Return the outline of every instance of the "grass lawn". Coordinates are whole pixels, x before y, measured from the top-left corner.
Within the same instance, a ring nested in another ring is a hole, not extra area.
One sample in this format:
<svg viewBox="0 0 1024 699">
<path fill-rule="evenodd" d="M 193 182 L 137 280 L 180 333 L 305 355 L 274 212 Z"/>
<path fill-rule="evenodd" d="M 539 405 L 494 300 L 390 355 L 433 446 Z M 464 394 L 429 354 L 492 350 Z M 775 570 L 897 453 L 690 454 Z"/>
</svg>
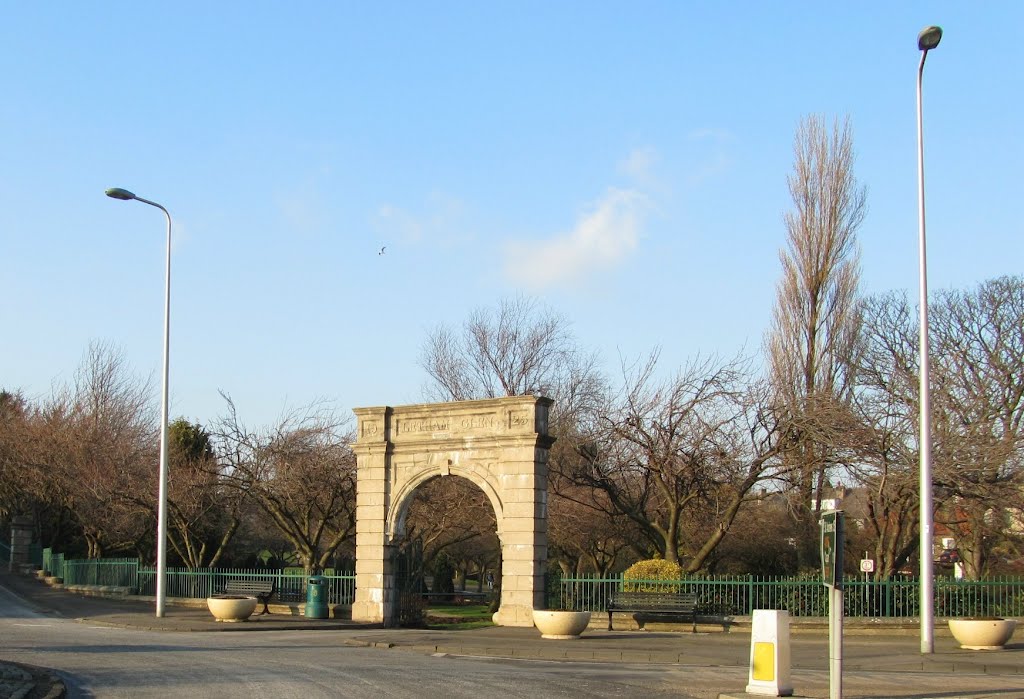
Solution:
<svg viewBox="0 0 1024 699">
<path fill-rule="evenodd" d="M 428 608 L 426 614 L 426 623 L 429 628 L 452 630 L 465 630 L 493 626 L 492 615 L 487 604 L 479 605 L 433 605 Z"/>
</svg>

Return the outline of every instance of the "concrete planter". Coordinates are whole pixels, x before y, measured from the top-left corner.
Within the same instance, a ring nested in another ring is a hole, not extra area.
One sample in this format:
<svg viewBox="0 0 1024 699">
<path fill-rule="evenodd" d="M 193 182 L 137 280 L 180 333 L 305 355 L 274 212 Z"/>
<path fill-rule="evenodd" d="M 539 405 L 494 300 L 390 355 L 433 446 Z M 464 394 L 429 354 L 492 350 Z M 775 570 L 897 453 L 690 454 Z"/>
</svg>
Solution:
<svg viewBox="0 0 1024 699">
<path fill-rule="evenodd" d="M 207 598 L 208 609 L 218 622 L 236 622 L 247 621 L 257 606 L 257 597 L 234 595 L 219 595 Z"/>
<path fill-rule="evenodd" d="M 948 619 L 948 623 L 951 633 L 964 649 L 981 650 L 1000 650 L 1010 639 L 1015 629 L 1016 621 L 1011 619 L 987 618 Z"/>
<path fill-rule="evenodd" d="M 533 617 L 534 624 L 541 633 L 543 638 L 550 639 L 576 639 L 587 627 L 591 618 L 591 611 L 534 610 Z"/>
</svg>

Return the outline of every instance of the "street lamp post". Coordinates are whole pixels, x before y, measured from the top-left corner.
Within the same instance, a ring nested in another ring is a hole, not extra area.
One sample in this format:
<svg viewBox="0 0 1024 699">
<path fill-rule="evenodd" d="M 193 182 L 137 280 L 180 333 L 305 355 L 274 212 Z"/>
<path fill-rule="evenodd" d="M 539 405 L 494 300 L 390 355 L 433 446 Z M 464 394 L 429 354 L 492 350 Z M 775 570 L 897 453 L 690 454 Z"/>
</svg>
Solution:
<svg viewBox="0 0 1024 699">
<path fill-rule="evenodd" d="M 917 77 L 918 200 L 919 226 L 919 300 L 920 384 L 919 388 L 920 432 L 919 448 L 920 456 L 920 538 L 919 542 L 920 560 L 920 602 L 921 652 L 928 655 L 934 652 L 934 585 L 932 551 L 933 540 L 932 457 L 929 360 L 927 268 L 926 255 L 923 137 L 922 86 L 924 66 L 928 51 L 937 47 L 942 37 L 942 28 L 935 26 L 930 26 L 921 31 L 918 37 L 918 47 L 921 53 Z"/>
<path fill-rule="evenodd" d="M 163 211 L 167 221 L 165 283 L 162 389 L 159 468 L 157 546 L 156 575 L 156 617 L 164 617 L 166 598 L 166 560 L 167 522 L 168 436 L 169 335 L 171 236 L 172 219 L 167 209 L 158 203 L 139 197 L 129 191 L 118 188 L 106 189 L 106 196 L 121 200 L 135 200 L 155 207 Z"/>
</svg>

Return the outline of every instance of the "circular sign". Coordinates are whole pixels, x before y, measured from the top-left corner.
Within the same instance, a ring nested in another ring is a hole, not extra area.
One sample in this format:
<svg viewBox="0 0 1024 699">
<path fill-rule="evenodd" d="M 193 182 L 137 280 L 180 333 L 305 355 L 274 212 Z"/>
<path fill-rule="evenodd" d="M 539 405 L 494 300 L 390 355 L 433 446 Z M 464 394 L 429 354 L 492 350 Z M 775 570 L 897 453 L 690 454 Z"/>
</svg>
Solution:
<svg viewBox="0 0 1024 699">
<path fill-rule="evenodd" d="M 874 572 L 874 559 L 862 559 L 860 562 L 860 572 L 870 573 Z"/>
</svg>

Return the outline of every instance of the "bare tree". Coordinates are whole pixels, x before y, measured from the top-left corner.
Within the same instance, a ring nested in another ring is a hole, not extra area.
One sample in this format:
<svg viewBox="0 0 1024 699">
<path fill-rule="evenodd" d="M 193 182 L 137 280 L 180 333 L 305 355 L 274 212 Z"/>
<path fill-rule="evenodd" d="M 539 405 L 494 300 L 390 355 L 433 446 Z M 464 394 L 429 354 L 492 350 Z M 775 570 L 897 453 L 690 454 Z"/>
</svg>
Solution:
<svg viewBox="0 0 1024 699">
<path fill-rule="evenodd" d="M 709 574 L 722 574 L 726 575 L 747 574 L 762 576 L 790 576 L 796 573 L 796 554 L 793 523 L 784 494 L 760 489 L 739 512 L 727 535 L 708 559 L 706 569 Z M 766 536 L 766 532 L 771 532 L 774 536 Z"/>
<path fill-rule="evenodd" d="M 315 405 L 286 414 L 271 428 L 252 431 L 243 424 L 231 399 L 225 395 L 227 414 L 219 419 L 212 432 L 218 454 L 224 465 L 224 483 L 251 496 L 292 545 L 307 571 L 325 567 L 341 545 L 355 534 L 355 459 L 350 447 L 353 435 L 343 432 L 344 422 L 324 406 Z"/>
<path fill-rule="evenodd" d="M 54 423 L 54 430 L 40 406 L 30 402 L 19 393 L 3 392 L 0 396 L 0 520 L 15 515 L 27 515 L 33 518 L 40 536 L 59 539 L 63 535 L 71 536 L 70 531 L 78 532 L 78 528 L 69 509 L 61 487 L 64 483 L 57 465 L 63 468 L 63 460 L 57 458 L 63 439 L 64 422 Z"/>
<path fill-rule="evenodd" d="M 409 505 L 406 517 L 404 537 L 398 544 L 403 547 L 412 544 L 422 553 L 422 569 L 409 571 L 413 577 L 418 577 L 426 570 L 435 570 L 440 559 L 449 560 L 465 568 L 471 563 L 481 568 L 500 559 L 500 547 L 496 531 L 496 516 L 491 504 L 481 490 L 467 479 L 456 476 L 433 478 L 417 488 Z"/>
<path fill-rule="evenodd" d="M 533 299 L 519 298 L 501 301 L 495 309 L 483 307 L 473 311 L 459 332 L 441 325 L 429 335 L 422 350 L 420 363 L 434 382 L 426 390 L 429 400 L 454 401 L 524 395 L 540 395 L 560 398 L 561 410 L 568 411 L 591 399 L 603 384 L 595 371 L 596 357 L 580 349 L 570 331 L 568 320 Z"/>
<path fill-rule="evenodd" d="M 706 360 L 694 361 L 672 380 L 659 382 L 655 377 L 657 354 L 626 373 L 623 393 L 602 414 L 603 428 L 581 452 L 588 458 L 567 474 L 575 482 L 601 491 L 610 513 L 628 517 L 638 528 L 642 539 L 634 543 L 648 555 L 655 552 L 670 562 L 681 562 L 688 573 L 699 570 L 727 532 L 739 510 L 756 485 L 779 475 L 776 469 L 785 446 L 783 428 L 761 388 L 746 383 L 746 364 L 739 359 L 722 363 Z"/>
<path fill-rule="evenodd" d="M 16 515 L 26 515 L 32 518 L 41 541 L 50 544 L 70 538 L 77 529 L 70 512 L 58 495 L 51 456 L 56 445 L 43 428 L 39 407 L 18 391 L 0 390 L 0 522 L 6 522 Z"/>
<path fill-rule="evenodd" d="M 216 458 L 210 434 L 201 426 L 180 418 L 169 425 L 169 449 L 170 463 L 167 504 L 168 510 L 168 539 L 171 547 L 189 569 L 212 568 L 217 565 L 241 525 L 245 492 L 226 486 L 224 482 L 224 464 Z"/>
<path fill-rule="evenodd" d="M 120 351 L 104 343 L 91 343 L 71 384 L 61 387 L 39 407 L 21 403 L 20 420 L 2 420 L 0 427 L 18 425 L 17 441 L 9 446 L 17 449 L 20 488 L 44 508 L 59 543 L 66 548 L 72 536 L 60 532 L 72 522 L 86 544 L 86 555 L 96 557 L 116 552 L 133 553 L 151 561 L 155 554 L 158 440 L 150 384 L 133 376 Z M 168 535 L 171 548 L 190 567 L 215 564 L 238 524 L 232 521 L 233 506 L 218 481 L 208 443 L 187 445 L 188 437 L 194 441 L 206 435 L 202 429 L 180 420 L 171 425 L 171 463 L 168 500 Z"/>
<path fill-rule="evenodd" d="M 852 132 L 848 119 L 828 129 L 819 116 L 809 116 L 800 123 L 794 142 L 794 170 L 787 180 L 794 208 L 786 214 L 787 248 L 780 252 L 783 274 L 778 286 L 772 326 L 766 340 L 772 379 L 779 401 L 807 426 L 834 412 L 833 402 L 848 400 L 850 388 L 850 361 L 857 346 L 859 261 L 856 232 L 866 213 L 866 190 L 858 185 L 853 173 L 854 156 Z M 790 452 L 795 476 L 793 512 L 803 531 L 797 550 L 802 563 L 813 563 L 816 556 L 816 521 L 827 471 L 832 460 L 831 447 L 808 434 L 796 435 L 796 448 Z"/>
<path fill-rule="evenodd" d="M 597 356 L 581 349 L 571 332 L 568 320 L 535 300 L 520 297 L 500 302 L 496 308 L 479 308 L 472 313 L 459 331 L 443 326 L 433 330 L 424 345 L 420 362 L 434 382 L 427 389 L 427 398 L 435 400 L 462 400 L 522 395 L 542 395 L 554 399 L 549 425 L 557 440 L 549 455 L 549 475 L 553 477 L 559 469 L 568 469 L 567 463 L 579 460 L 578 445 L 585 441 L 595 419 L 595 410 L 605 399 L 605 381 L 596 368 Z M 563 498 L 553 497 L 549 501 L 549 518 L 558 519 L 562 507 L 572 508 L 572 504 Z M 577 541 L 597 534 L 596 530 L 588 528 L 575 533 Z M 478 490 L 474 495 L 480 507 L 490 508 Z M 584 547 L 592 550 L 603 545 L 595 538 Z"/>
<path fill-rule="evenodd" d="M 1024 294 L 1024 277 L 1003 277 L 985 282 L 971 291 L 944 291 L 936 296 L 930 325 L 935 355 L 933 381 L 936 468 L 932 474 L 937 487 L 953 498 L 954 504 L 937 512 L 937 518 L 957 533 L 958 546 L 967 576 L 975 580 L 988 573 L 993 547 L 1003 539 L 1009 523 L 1008 512 L 1020 509 L 1024 482 Z"/>
<path fill-rule="evenodd" d="M 1021 510 L 1024 481 L 1024 382 L 1024 281 L 1018 277 L 1005 277 L 982 283 L 976 290 L 940 292 L 931 303 L 933 444 L 936 520 L 946 525 L 954 535 L 968 577 L 980 578 L 990 570 L 992 551 L 1009 541 L 1010 520 Z M 860 355 L 854 404 L 862 429 L 847 432 L 859 455 L 851 471 L 868 490 L 869 523 L 875 536 L 875 558 L 881 562 L 876 577 L 887 577 L 904 565 L 917 549 L 919 439 L 917 417 L 919 406 L 918 326 L 915 312 L 905 295 L 893 294 L 871 298 L 865 303 L 864 350 Z"/>
<path fill-rule="evenodd" d="M 549 494 L 549 506 L 547 522 L 548 558 L 557 564 L 565 577 L 591 572 L 603 577 L 613 571 L 632 549 L 632 544 L 640 538 L 636 525 L 628 518 L 615 512 L 602 491 L 589 486 L 582 486 L 555 472 Z"/>
<path fill-rule="evenodd" d="M 156 431 L 149 383 L 134 377 L 119 350 L 102 343 L 92 343 L 87 351 L 71 385 L 62 388 L 34 413 L 25 449 L 27 468 L 26 475 L 35 491 L 48 501 L 58 503 L 72 515 L 87 544 L 87 554 L 94 558 L 110 551 L 133 552 L 147 558 L 153 554 L 153 528 L 156 494 Z"/>
<path fill-rule="evenodd" d="M 464 400 L 533 394 L 550 396 L 562 361 L 572 352 L 565 321 L 551 311 L 540 308 L 536 301 L 520 298 L 502 301 L 497 309 L 479 308 L 473 311 L 459 334 L 445 326 L 438 327 L 427 339 L 419 362 L 435 382 L 428 390 L 428 394 L 439 400 Z"/>
<path fill-rule="evenodd" d="M 33 497 L 26 487 L 24 471 L 27 465 L 23 451 L 31 410 L 26 398 L 19 392 L 0 390 L 0 520 L 6 521 L 30 507 Z"/>
<path fill-rule="evenodd" d="M 867 543 L 877 564 L 873 575 L 876 580 L 888 579 L 906 565 L 918 548 L 919 492 L 917 465 L 918 461 L 918 334 L 916 316 L 905 295 L 892 293 L 868 298 L 863 308 L 862 350 L 859 354 L 851 409 L 858 423 L 846 432 L 846 439 L 855 455 L 847 471 L 865 493 Z"/>
</svg>

